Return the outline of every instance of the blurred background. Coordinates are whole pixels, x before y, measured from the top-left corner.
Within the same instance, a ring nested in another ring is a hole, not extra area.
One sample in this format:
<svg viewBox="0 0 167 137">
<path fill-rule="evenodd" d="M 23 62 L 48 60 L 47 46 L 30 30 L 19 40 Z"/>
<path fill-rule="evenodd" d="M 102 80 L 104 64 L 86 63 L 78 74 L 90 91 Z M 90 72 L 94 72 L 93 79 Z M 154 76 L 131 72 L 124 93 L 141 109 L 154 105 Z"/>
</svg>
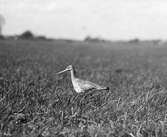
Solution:
<svg viewBox="0 0 167 137">
<path fill-rule="evenodd" d="M 144 39 L 166 39 L 167 32 L 166 28 L 167 6 L 167 1 L 163 0 L 123 0 L 103 0 L 105 1 L 97 0 L 73 0 L 69 1 L 65 0 L 12 0 L 0 0 L 1 30 L 3 26 L 3 35 L 10 35 L 19 34 L 27 30 L 29 30 L 36 34 L 45 35 L 49 37 L 57 38 L 78 39 L 83 40 L 86 36 L 99 37 L 104 39 L 115 40 L 127 40 L 135 38 Z"/>
</svg>

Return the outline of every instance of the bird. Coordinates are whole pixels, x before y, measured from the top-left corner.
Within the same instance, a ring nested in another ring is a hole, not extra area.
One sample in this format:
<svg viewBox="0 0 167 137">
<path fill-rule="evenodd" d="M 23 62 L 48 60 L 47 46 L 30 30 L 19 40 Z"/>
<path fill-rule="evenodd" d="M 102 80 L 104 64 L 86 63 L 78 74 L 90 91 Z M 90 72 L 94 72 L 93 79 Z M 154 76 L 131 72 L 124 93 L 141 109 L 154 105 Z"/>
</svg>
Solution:
<svg viewBox="0 0 167 137">
<path fill-rule="evenodd" d="M 75 68 L 71 65 L 68 66 L 63 70 L 57 73 L 57 74 L 61 74 L 65 72 L 70 71 L 71 73 L 71 79 L 74 90 L 78 93 L 82 93 L 90 90 L 109 90 L 109 87 L 104 87 L 89 81 L 81 79 L 76 77 L 76 73 Z"/>
</svg>

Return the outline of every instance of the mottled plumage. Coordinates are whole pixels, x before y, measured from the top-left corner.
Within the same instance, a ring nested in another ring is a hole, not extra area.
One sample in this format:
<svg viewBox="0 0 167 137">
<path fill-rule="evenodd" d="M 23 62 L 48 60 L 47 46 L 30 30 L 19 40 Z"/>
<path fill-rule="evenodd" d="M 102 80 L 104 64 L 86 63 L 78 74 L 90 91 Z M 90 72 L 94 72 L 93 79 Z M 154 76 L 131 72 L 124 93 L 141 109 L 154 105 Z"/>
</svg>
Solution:
<svg viewBox="0 0 167 137">
<path fill-rule="evenodd" d="M 89 81 L 84 80 L 77 78 L 76 78 L 75 74 L 74 70 L 75 71 L 72 65 L 69 65 L 66 69 L 58 73 L 59 74 L 64 73 L 62 72 L 70 71 L 71 73 L 71 78 L 74 90 L 78 93 L 84 92 L 90 90 L 94 89 L 99 90 L 109 90 L 109 88 L 107 87 L 103 87 L 97 84 L 93 83 Z"/>
</svg>

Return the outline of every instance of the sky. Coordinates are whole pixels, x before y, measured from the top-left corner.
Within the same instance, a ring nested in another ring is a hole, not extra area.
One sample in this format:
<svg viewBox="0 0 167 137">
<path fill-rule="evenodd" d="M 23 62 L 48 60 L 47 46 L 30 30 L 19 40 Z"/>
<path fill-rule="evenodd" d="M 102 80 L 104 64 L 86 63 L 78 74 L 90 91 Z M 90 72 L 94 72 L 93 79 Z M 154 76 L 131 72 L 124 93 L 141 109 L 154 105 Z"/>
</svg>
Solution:
<svg viewBox="0 0 167 137">
<path fill-rule="evenodd" d="M 0 12 L 5 18 L 6 22 L 3 28 L 3 34 L 9 35 L 10 34 L 19 34 L 26 30 L 30 30 L 36 34 L 45 35 L 49 37 L 56 38 L 85 39 L 83 38 L 87 36 L 98 37 L 112 40 L 131 39 L 135 38 L 146 39 L 167 39 L 167 0 L 0 0 Z"/>
</svg>

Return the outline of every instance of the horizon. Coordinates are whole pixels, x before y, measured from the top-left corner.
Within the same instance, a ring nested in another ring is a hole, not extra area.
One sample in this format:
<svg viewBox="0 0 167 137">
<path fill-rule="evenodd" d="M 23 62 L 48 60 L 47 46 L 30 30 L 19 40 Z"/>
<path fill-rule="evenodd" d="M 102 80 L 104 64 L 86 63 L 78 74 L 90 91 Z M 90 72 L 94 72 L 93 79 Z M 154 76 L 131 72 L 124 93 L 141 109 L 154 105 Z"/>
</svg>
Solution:
<svg viewBox="0 0 167 137">
<path fill-rule="evenodd" d="M 128 40 L 137 38 L 143 40 L 167 39 L 166 21 L 167 13 L 167 1 L 163 0 L 146 0 L 148 1 L 140 0 L 141 1 L 135 0 L 116 0 L 107 0 L 103 1 L 97 0 L 73 0 L 69 1 L 61 0 L 51 0 L 49 1 L 45 0 L 41 1 L 37 0 L 15 0 L 11 1 L 7 0 L 0 0 L 0 13 L 5 17 L 6 23 L 3 27 L 2 31 L 4 35 L 9 35 L 20 34 L 27 30 L 31 31 L 35 34 L 53 38 L 77 39 L 82 40 L 87 36 L 100 38 L 108 40 Z"/>
</svg>

